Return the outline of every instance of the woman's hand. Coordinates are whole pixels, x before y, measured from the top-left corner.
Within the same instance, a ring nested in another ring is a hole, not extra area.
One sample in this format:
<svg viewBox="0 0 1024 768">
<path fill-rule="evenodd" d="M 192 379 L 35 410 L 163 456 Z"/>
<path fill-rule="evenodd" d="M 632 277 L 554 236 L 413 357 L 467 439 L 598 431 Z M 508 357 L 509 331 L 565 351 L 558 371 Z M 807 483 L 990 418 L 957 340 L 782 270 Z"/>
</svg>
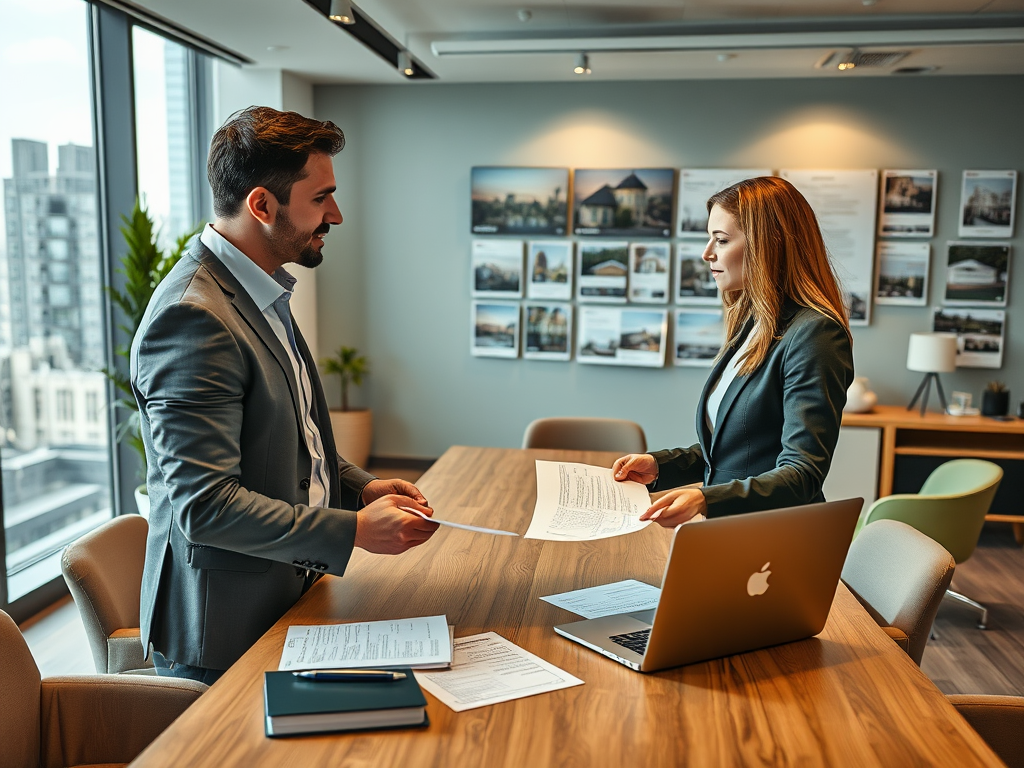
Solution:
<svg viewBox="0 0 1024 768">
<path fill-rule="evenodd" d="M 704 495 L 699 488 L 679 488 L 666 493 L 655 501 L 650 508 L 639 517 L 640 521 L 651 520 L 665 527 L 672 527 L 688 521 L 699 514 L 707 514 L 707 504 Z"/>
<path fill-rule="evenodd" d="M 645 453 L 631 454 L 621 457 L 615 461 L 612 468 L 615 481 L 632 481 L 648 485 L 658 478 L 658 464 L 652 455 Z"/>
</svg>

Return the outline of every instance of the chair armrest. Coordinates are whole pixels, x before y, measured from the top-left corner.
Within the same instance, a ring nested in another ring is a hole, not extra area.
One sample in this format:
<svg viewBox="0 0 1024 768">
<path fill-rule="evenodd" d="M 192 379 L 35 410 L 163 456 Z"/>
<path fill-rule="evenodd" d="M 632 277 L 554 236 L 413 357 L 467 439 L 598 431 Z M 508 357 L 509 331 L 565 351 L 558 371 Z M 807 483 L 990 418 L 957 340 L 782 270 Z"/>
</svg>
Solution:
<svg viewBox="0 0 1024 768">
<path fill-rule="evenodd" d="M 207 689 L 206 685 L 186 679 L 123 675 L 98 675 L 94 676 L 64 676 L 43 679 L 41 683 L 41 765 L 45 768 L 60 768 L 71 765 L 130 762 Z"/>
<path fill-rule="evenodd" d="M 888 626 L 883 626 L 882 628 L 884 632 L 900 646 L 905 652 L 910 653 L 910 638 L 904 631 L 896 627 Z"/>
</svg>

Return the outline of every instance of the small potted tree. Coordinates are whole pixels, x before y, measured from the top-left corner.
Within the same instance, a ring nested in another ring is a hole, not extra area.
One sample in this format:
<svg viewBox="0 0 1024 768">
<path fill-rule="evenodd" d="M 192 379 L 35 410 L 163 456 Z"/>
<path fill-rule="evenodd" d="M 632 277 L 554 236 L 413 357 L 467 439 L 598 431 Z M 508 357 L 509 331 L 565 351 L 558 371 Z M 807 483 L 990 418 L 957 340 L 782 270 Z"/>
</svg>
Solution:
<svg viewBox="0 0 1024 768">
<path fill-rule="evenodd" d="M 170 251 L 165 254 L 157 243 L 158 233 L 144 203 L 137 198 L 130 216 L 122 215 L 121 232 L 127 247 L 117 271 L 126 278 L 123 290 L 107 285 L 105 289 L 112 301 L 123 312 L 124 320 L 118 327 L 128 336 L 128 343 L 117 348 L 115 353 L 128 361 L 132 342 L 156 288 L 185 252 L 188 242 L 202 228 L 202 224 L 179 237 Z M 128 376 L 120 370 L 105 367 L 104 372 L 114 385 L 119 396 L 114 405 L 126 415 L 118 421 L 116 436 L 118 442 L 126 442 L 136 450 L 141 460 L 141 480 L 146 480 L 146 457 L 140 429 L 140 416 Z M 134 492 L 140 514 L 148 517 L 149 503 L 144 481 Z"/>
<path fill-rule="evenodd" d="M 333 356 L 321 359 L 320 363 L 325 375 L 336 375 L 340 378 L 341 394 L 341 410 L 330 410 L 331 422 L 338 453 L 349 462 L 361 467 L 366 466 L 370 453 L 372 441 L 372 412 L 368 409 L 353 409 L 349 407 L 349 387 L 352 383 L 357 386 L 361 385 L 363 378 L 368 372 L 368 364 L 366 358 L 360 355 L 356 348 L 341 346 Z"/>
</svg>

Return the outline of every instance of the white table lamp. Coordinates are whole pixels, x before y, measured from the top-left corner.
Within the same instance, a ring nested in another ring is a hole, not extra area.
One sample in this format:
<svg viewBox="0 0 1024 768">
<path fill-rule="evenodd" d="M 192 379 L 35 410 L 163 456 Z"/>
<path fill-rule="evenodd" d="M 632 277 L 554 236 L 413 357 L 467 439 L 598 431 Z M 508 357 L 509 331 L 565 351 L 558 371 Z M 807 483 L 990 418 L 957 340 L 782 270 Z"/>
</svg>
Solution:
<svg viewBox="0 0 1024 768">
<path fill-rule="evenodd" d="M 909 342 L 907 365 L 908 370 L 922 372 L 926 374 L 907 409 L 911 410 L 921 397 L 920 414 L 924 416 L 930 392 L 930 385 L 933 377 L 944 413 L 947 409 L 947 404 L 938 374 L 942 372 L 951 372 L 956 369 L 957 335 L 948 333 L 912 333 Z"/>
</svg>

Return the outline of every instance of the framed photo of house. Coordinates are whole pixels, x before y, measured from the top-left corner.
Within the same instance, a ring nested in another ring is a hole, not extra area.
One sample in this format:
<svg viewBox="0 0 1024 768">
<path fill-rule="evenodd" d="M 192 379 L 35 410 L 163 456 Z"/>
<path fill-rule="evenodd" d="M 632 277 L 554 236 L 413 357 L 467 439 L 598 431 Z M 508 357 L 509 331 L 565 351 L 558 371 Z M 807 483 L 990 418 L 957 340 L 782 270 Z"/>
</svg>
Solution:
<svg viewBox="0 0 1024 768">
<path fill-rule="evenodd" d="M 579 363 L 626 366 L 664 367 L 667 328 L 667 309 L 619 308 L 580 306 L 576 358 Z"/>
<path fill-rule="evenodd" d="M 531 241 L 527 242 L 527 296 L 532 299 L 543 299 L 568 301 L 572 299 L 573 262 L 573 242 L 566 240 Z"/>
<path fill-rule="evenodd" d="M 703 308 L 675 309 L 674 360 L 675 366 L 692 367 L 711 367 L 720 351 L 725 338 L 724 313 L 723 309 Z"/>
<path fill-rule="evenodd" d="M 577 169 L 574 173 L 573 209 L 574 233 L 578 235 L 637 238 L 669 238 L 672 233 L 672 221 L 674 213 L 674 169 Z"/>
<path fill-rule="evenodd" d="M 1016 170 L 995 171 L 965 170 L 963 176 L 958 237 L 1000 238 L 1013 238 L 1017 174 Z"/>
<path fill-rule="evenodd" d="M 719 306 L 721 302 L 717 284 L 713 277 L 708 263 L 703 260 L 702 256 L 705 246 L 703 242 L 691 241 L 681 241 L 676 246 L 675 291 L 676 303 L 684 305 L 700 305 Z"/>
<path fill-rule="evenodd" d="M 877 244 L 877 255 L 875 302 L 879 304 L 921 306 L 926 306 L 928 301 L 928 281 L 931 249 L 929 243 L 881 241 Z"/>
<path fill-rule="evenodd" d="M 669 298 L 670 281 L 671 248 L 669 243 L 661 242 L 629 244 L 629 259 L 630 271 L 628 280 L 629 290 L 629 301 L 637 303 L 667 303 Z"/>
<path fill-rule="evenodd" d="M 472 269 L 472 295 L 476 297 L 499 298 L 520 298 L 523 294 L 523 240 L 486 239 L 472 241 L 471 265 Z"/>
<path fill-rule="evenodd" d="M 878 231 L 879 236 L 890 237 L 932 237 L 934 233 L 937 174 L 937 170 L 883 170 L 881 182 L 882 187 Z"/>
<path fill-rule="evenodd" d="M 595 241 L 577 243 L 578 255 L 577 296 L 580 301 L 611 303 L 625 303 L 627 295 L 628 273 L 628 241 Z"/>
<path fill-rule="evenodd" d="M 567 361 L 571 359 L 571 344 L 573 324 L 573 307 L 570 303 L 528 302 L 523 303 L 523 314 L 525 326 L 525 338 L 523 348 L 523 357 L 529 359 Z"/>
<path fill-rule="evenodd" d="M 693 238 L 705 241 L 708 239 L 707 226 L 708 219 L 707 202 L 711 196 L 740 181 L 755 177 L 772 175 L 771 169 L 680 169 L 679 176 L 677 237 Z"/>
<path fill-rule="evenodd" d="M 1010 243 L 984 243 L 953 241 L 947 244 L 948 254 L 944 303 L 953 306 L 1006 306 L 1009 286 Z"/>
<path fill-rule="evenodd" d="M 936 307 L 933 313 L 932 332 L 956 333 L 958 338 L 958 347 L 956 359 L 956 367 L 1001 369 L 1005 339 L 1005 310 Z"/>
<path fill-rule="evenodd" d="M 493 301 L 473 301 L 471 307 L 473 332 L 471 342 L 471 352 L 472 356 L 511 358 L 518 358 L 519 351 L 520 307 L 518 303 Z"/>
<path fill-rule="evenodd" d="M 473 234 L 517 235 L 521 236 L 566 235 L 568 226 L 569 168 L 509 167 L 473 167 L 471 171 L 471 230 Z"/>
</svg>

